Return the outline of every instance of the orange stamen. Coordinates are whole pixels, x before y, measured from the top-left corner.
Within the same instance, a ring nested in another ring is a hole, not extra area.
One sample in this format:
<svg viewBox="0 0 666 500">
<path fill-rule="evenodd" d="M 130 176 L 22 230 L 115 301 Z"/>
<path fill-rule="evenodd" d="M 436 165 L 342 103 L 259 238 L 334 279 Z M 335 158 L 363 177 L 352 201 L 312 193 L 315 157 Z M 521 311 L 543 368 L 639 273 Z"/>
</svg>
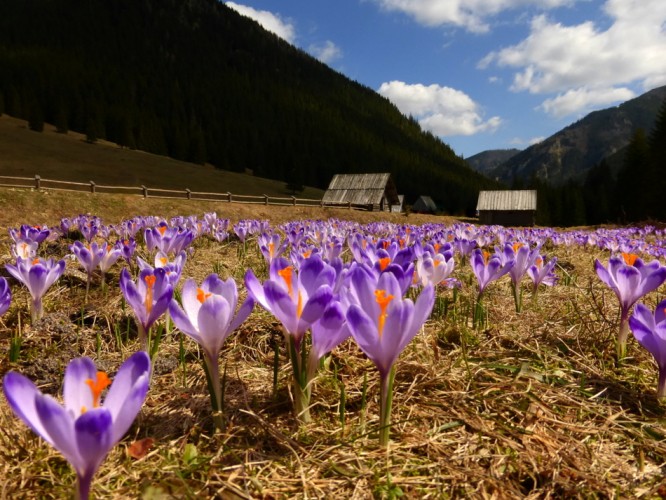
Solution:
<svg viewBox="0 0 666 500">
<path fill-rule="evenodd" d="M 32 262 L 32 265 L 36 265 L 39 264 L 39 258 L 35 258 Z"/>
<path fill-rule="evenodd" d="M 440 249 L 442 245 L 439 243 L 435 243 L 434 242 L 433 247 L 436 253 L 439 253 L 439 249 Z"/>
<path fill-rule="evenodd" d="M 489 261 L 490 255 L 490 253 L 489 252 L 484 250 L 483 252 L 483 256 L 485 265 L 487 265 Z"/>
<path fill-rule="evenodd" d="M 391 301 L 395 298 L 393 295 L 386 296 L 386 291 L 381 289 L 374 292 L 376 300 L 380 308 L 380 312 L 378 320 L 378 333 L 381 340 L 383 334 L 383 330 L 385 325 L 387 314 L 386 310 Z"/>
<path fill-rule="evenodd" d="M 197 299 L 200 303 L 204 303 L 206 299 L 212 295 L 212 293 L 206 293 L 203 289 L 199 288 L 197 288 Z"/>
<path fill-rule="evenodd" d="M 634 266 L 635 263 L 638 257 L 638 255 L 632 253 L 628 253 L 622 252 L 622 256 L 626 264 L 627 265 Z"/>
<path fill-rule="evenodd" d="M 399 244 L 400 248 L 404 248 L 405 242 L 405 240 L 403 239 L 399 239 Z"/>
<path fill-rule="evenodd" d="M 159 233 L 163 236 L 165 233 L 167 229 L 167 227 L 165 226 L 160 226 L 157 228 Z"/>
<path fill-rule="evenodd" d="M 292 282 L 293 278 L 293 266 L 288 266 L 278 271 L 278 275 L 283 278 L 287 287 L 288 293 L 293 299 L 293 286 Z"/>
<path fill-rule="evenodd" d="M 166 266 L 167 262 L 168 264 L 168 259 L 166 257 L 162 257 L 159 259 L 162 265 L 162 266 Z"/>
<path fill-rule="evenodd" d="M 153 291 L 156 280 L 156 277 L 153 275 L 147 275 L 144 279 L 147 286 L 146 294 L 144 304 L 147 312 L 150 313 L 152 309 L 153 303 Z"/>
<path fill-rule="evenodd" d="M 380 258 L 378 262 L 379 262 L 379 266 L 381 271 L 384 271 L 391 261 L 390 257 L 386 257 L 384 258 Z"/>
<path fill-rule="evenodd" d="M 386 249 L 388 248 L 390 243 L 387 241 L 383 241 L 382 244 L 383 248 Z"/>
<path fill-rule="evenodd" d="M 100 406 L 100 398 L 101 394 L 107 387 L 111 385 L 111 380 L 104 371 L 98 371 L 95 380 L 87 379 L 85 382 L 89 387 L 92 393 L 93 399 L 93 408 L 96 408 Z M 83 407 L 81 412 L 85 412 L 85 407 Z"/>
<path fill-rule="evenodd" d="M 535 261 L 537 268 L 541 268 L 543 263 L 543 259 L 540 257 L 538 257 Z"/>
<path fill-rule="evenodd" d="M 523 245 L 523 243 L 519 242 L 515 242 L 513 245 L 513 247 L 514 253 L 518 251 Z"/>
<path fill-rule="evenodd" d="M 307 252 L 303 252 L 302 256 L 305 258 L 309 258 L 311 255 L 312 251 L 305 251 Z"/>
<path fill-rule="evenodd" d="M 275 246 L 273 242 L 271 242 L 268 244 L 269 254 L 270 258 L 273 258 L 274 254 L 274 246 Z"/>
</svg>

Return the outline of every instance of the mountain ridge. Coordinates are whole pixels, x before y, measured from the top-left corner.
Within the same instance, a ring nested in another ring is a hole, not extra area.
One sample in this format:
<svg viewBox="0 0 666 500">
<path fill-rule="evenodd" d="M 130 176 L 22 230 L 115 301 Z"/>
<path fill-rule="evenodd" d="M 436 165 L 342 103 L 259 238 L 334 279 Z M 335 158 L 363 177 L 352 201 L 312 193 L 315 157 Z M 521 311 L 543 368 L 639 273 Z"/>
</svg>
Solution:
<svg viewBox="0 0 666 500">
<path fill-rule="evenodd" d="M 527 181 L 534 177 L 554 185 L 561 185 L 571 179 L 578 181 L 583 180 L 588 171 L 604 159 L 616 153 L 628 145 L 634 132 L 638 129 L 649 131 L 654 123 L 661 105 L 666 97 L 666 85 L 648 91 L 641 95 L 617 106 L 592 112 L 540 142 L 525 149 L 494 168 L 489 168 L 484 172 L 491 178 L 510 185 L 514 180 Z"/>
</svg>

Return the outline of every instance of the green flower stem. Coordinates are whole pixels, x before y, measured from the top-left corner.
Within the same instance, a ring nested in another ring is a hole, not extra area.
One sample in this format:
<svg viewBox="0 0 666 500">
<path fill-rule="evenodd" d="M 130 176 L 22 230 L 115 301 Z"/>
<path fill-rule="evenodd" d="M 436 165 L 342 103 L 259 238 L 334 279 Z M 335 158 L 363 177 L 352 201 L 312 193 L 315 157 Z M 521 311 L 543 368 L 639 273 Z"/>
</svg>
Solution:
<svg viewBox="0 0 666 500">
<path fill-rule="evenodd" d="M 379 438 L 380 446 L 387 447 L 389 442 L 390 426 L 391 424 L 390 419 L 392 406 L 393 390 L 393 386 L 395 375 L 395 367 L 392 367 L 387 375 L 380 375 L 380 423 Z"/>
</svg>

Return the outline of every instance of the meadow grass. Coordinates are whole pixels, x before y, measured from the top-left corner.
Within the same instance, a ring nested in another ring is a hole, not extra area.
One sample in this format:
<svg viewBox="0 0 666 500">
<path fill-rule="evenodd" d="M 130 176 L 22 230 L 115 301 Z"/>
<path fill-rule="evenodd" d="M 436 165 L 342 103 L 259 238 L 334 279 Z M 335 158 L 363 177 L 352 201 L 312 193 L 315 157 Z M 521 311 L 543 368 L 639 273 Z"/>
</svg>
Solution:
<svg viewBox="0 0 666 500">
<path fill-rule="evenodd" d="M 200 352 L 194 343 L 172 332 L 163 339 L 146 404 L 130 431 L 104 462 L 92 487 L 95 498 L 417 498 L 569 498 L 658 497 L 666 493 L 662 469 L 666 456 L 664 406 L 655 397 L 656 369 L 649 355 L 630 338 L 627 360 L 618 367 L 614 361 L 614 336 L 617 330 L 617 299 L 594 275 L 593 259 L 607 260 L 607 253 L 593 247 L 546 247 L 547 254 L 559 257 L 561 284 L 542 290 L 532 303 L 526 290 L 523 311 L 516 315 L 508 277 L 490 285 L 484 300 L 488 319 L 481 330 L 471 327 L 476 289 L 469 265 L 457 265 L 453 275 L 464 284 L 459 292 L 438 288 L 440 306 L 397 362 L 390 447 L 386 451 L 377 445 L 379 385 L 376 370 L 350 339 L 328 357 L 312 389 L 312 424 L 300 425 L 293 416 L 289 393 L 290 369 L 277 320 L 258 307 L 226 344 L 220 359 L 226 370 L 226 429 L 214 432 Z M 45 318 L 33 326 L 27 320 L 28 292 L 13 282 L 14 303 L 0 322 L 0 341 L 5 349 L 0 362 L 0 375 L 13 368 L 27 375 L 46 393 L 60 394 L 63 369 L 72 357 L 87 355 L 111 373 L 138 347 L 135 324 L 118 288 L 118 265 L 108 275 L 106 292 L 93 282 L 88 303 L 84 305 L 85 275 L 69 260 L 66 273 L 45 296 Z M 219 217 L 270 219 L 274 224 L 294 219 L 356 218 L 360 223 L 386 219 L 403 224 L 453 220 L 294 207 L 268 207 L 158 200 L 110 195 L 87 195 L 75 200 L 63 193 L 0 192 L 0 230 L 23 223 L 57 224 L 59 217 L 89 212 L 111 222 L 136 215 L 199 215 L 216 209 Z M 67 498 L 71 493 L 76 477 L 64 459 L 11 414 L 4 397 L 0 397 L 0 489 L 7 498 Z M 240 283 L 248 267 L 264 278 L 266 265 L 253 240 L 239 259 L 238 241 L 216 242 L 203 236 L 196 241 L 182 276 L 200 281 L 213 270 Z M 69 252 L 65 240 L 47 246 L 45 254 L 60 258 Z M 9 361 L 10 342 L 20 327 L 21 344 L 17 362 Z M 149 439 L 146 454 L 132 452 L 132 443 Z M 3 264 L 10 261 L 7 236 L 2 236 Z M 653 292 L 645 301 L 653 308 L 661 294 Z M 279 363 L 275 388 L 273 366 L 277 347 Z"/>
</svg>

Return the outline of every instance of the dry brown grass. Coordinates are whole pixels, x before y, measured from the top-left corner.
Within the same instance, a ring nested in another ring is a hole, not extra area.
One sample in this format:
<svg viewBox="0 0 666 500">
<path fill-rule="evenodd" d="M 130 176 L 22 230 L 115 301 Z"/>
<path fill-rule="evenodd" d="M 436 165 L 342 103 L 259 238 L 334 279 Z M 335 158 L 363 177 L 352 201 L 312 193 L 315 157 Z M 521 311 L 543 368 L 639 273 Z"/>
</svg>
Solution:
<svg viewBox="0 0 666 500">
<path fill-rule="evenodd" d="M 223 193 L 229 192 L 242 195 L 265 195 L 277 197 L 291 196 L 285 188 L 285 183 L 238 173 L 216 169 L 209 165 L 202 166 L 140 151 L 121 148 L 111 142 L 99 141 L 95 144 L 86 143 L 84 135 L 74 132 L 63 134 L 56 133 L 55 128 L 47 123 L 43 133 L 30 131 L 25 121 L 5 115 L 0 115 L 0 175 L 26 177 L 34 177 L 37 173 L 41 178 L 86 183 L 92 180 L 101 185 L 137 187 L 143 185 L 154 188 L 182 190 L 188 188 L 193 191 Z M 324 192 L 319 189 L 308 187 L 297 196 L 302 198 L 321 199 Z"/>
<path fill-rule="evenodd" d="M 159 362 L 147 402 L 128 436 L 113 450 L 96 477 L 92 492 L 99 498 L 395 498 L 400 492 L 410 498 L 654 498 L 666 494 L 662 468 L 666 457 L 664 407 L 655 399 L 656 371 L 649 356 L 630 340 L 628 361 L 616 368 L 613 358 L 618 302 L 593 274 L 593 258 L 607 258 L 595 249 L 548 249 L 558 257 L 572 279 L 541 292 L 535 303 L 526 298 L 523 312 L 516 315 L 507 279 L 491 285 L 486 298 L 489 322 L 483 330 L 472 330 L 469 313 L 474 291 L 470 267 L 458 265 L 455 273 L 464 285 L 454 302 L 453 292 L 441 289 L 438 296 L 449 301 L 446 314 L 439 309 L 400 358 L 397 366 L 391 443 L 387 452 L 377 447 L 378 375 L 351 340 L 332 353 L 328 367 L 321 371 L 313 392 L 313 424 L 300 427 L 291 413 L 284 347 L 273 318 L 258 308 L 226 345 L 220 360 L 227 365 L 226 406 L 227 429 L 213 433 L 206 387 L 195 346 L 187 341 L 186 372 L 180 364 L 178 335 L 166 339 L 160 349 Z M 25 327 L 21 361 L 12 365 L 3 356 L 0 374 L 11 368 L 27 373 L 48 393 L 59 393 L 63 367 L 74 356 L 89 355 L 111 373 L 137 346 L 132 320 L 127 341 L 128 312 L 122 310 L 115 269 L 107 294 L 93 286 L 90 305 L 83 307 L 83 283 L 70 262 L 68 274 L 49 292 L 45 305 L 48 314 L 40 324 Z M 84 197 L 71 205 L 55 194 L 1 192 L 0 227 L 25 222 L 54 223 L 57 217 L 90 211 L 110 222 L 135 214 L 184 215 L 216 209 L 220 217 L 282 220 L 355 216 L 365 222 L 379 215 L 355 212 L 231 205 L 196 205 L 98 195 Z M 13 416 L 0 397 L 0 493 L 7 498 L 64 498 L 70 494 L 75 478 L 66 462 Z M 247 268 L 263 270 L 261 257 L 252 245 L 244 258 L 239 257 L 236 244 L 201 240 L 182 275 L 198 279 L 215 270 L 240 280 Z M 17 325 L 19 309 L 26 316 L 27 292 L 14 285 L 15 301 L 0 332 L 3 347 Z M 132 441 L 148 437 L 156 441 L 147 456 L 131 459 L 126 450 Z M 281 349 L 278 394 L 273 394 L 272 363 L 276 341 Z M 398 223 L 422 223 L 434 219 L 392 216 Z M 345 387 L 345 425 L 340 422 L 340 388 Z M 67 252 L 64 241 L 48 250 L 56 256 Z M 362 404 L 365 372 L 367 376 L 367 407 Z"/>
</svg>

